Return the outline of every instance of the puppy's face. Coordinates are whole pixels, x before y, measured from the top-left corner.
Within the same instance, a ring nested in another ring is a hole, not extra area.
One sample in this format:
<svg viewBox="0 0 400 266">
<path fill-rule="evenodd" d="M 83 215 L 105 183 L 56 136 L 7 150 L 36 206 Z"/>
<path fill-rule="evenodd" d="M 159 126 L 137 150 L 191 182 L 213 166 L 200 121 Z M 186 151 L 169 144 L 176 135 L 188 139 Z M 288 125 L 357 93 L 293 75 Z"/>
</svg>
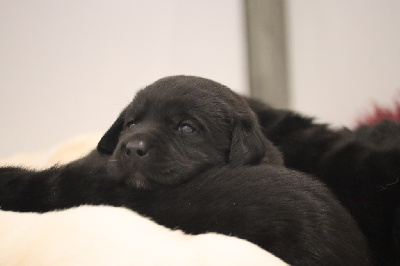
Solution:
<svg viewBox="0 0 400 266">
<path fill-rule="evenodd" d="M 259 163 L 264 157 L 267 144 L 258 126 L 255 116 L 242 98 L 222 85 L 207 79 L 185 76 L 176 76 L 162 79 L 138 92 L 132 103 L 123 111 L 118 119 L 100 141 L 98 147 L 99 153 L 110 154 L 108 169 L 111 176 L 122 179 L 139 188 L 151 188 L 154 183 L 169 185 L 178 184 L 214 166 L 229 164 L 234 166 Z"/>
</svg>

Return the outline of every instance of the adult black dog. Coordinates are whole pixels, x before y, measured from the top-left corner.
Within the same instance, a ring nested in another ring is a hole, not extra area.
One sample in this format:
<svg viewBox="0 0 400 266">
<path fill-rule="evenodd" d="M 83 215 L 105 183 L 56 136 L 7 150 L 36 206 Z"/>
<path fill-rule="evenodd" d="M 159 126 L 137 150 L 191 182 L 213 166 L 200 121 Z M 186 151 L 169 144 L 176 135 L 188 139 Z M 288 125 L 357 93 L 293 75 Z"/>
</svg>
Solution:
<svg viewBox="0 0 400 266">
<path fill-rule="evenodd" d="M 310 177 L 283 167 L 280 154 L 262 134 L 255 116 L 244 99 L 216 82 L 196 77 L 178 76 L 162 79 L 140 91 L 100 141 L 98 148 L 102 158 L 95 152 L 88 157 L 67 165 L 37 172 L 16 168 L 0 168 L 0 205 L 3 209 L 23 211 L 45 211 L 85 204 L 109 204 L 117 206 L 124 205 L 170 228 L 179 228 L 188 233 L 217 232 L 240 237 L 255 243 L 293 265 L 369 265 L 369 253 L 365 238 L 351 217 L 324 185 Z M 103 160 L 109 160 L 106 168 Z"/>
<path fill-rule="evenodd" d="M 283 155 L 286 167 L 314 175 L 329 187 L 353 216 L 368 239 L 376 265 L 400 265 L 400 127 L 400 123 L 392 121 L 384 121 L 379 124 L 371 126 L 362 126 L 354 131 L 346 129 L 334 130 L 323 124 L 314 123 L 312 119 L 290 111 L 274 109 L 263 103 L 252 99 L 248 99 L 249 104 L 258 117 L 264 134 L 279 148 Z"/>
</svg>

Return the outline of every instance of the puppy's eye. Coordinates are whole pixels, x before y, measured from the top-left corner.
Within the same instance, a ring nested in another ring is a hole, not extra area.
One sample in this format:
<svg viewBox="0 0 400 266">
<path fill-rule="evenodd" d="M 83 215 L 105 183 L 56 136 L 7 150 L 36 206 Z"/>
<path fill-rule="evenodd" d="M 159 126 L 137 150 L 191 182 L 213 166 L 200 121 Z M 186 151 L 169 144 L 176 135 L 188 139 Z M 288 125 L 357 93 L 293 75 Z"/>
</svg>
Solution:
<svg viewBox="0 0 400 266">
<path fill-rule="evenodd" d="M 130 121 L 124 126 L 128 129 L 135 127 L 136 124 L 135 121 Z"/>
<path fill-rule="evenodd" d="M 181 123 L 178 127 L 178 131 L 184 133 L 191 133 L 195 132 L 195 128 L 191 125 L 188 123 Z"/>
</svg>

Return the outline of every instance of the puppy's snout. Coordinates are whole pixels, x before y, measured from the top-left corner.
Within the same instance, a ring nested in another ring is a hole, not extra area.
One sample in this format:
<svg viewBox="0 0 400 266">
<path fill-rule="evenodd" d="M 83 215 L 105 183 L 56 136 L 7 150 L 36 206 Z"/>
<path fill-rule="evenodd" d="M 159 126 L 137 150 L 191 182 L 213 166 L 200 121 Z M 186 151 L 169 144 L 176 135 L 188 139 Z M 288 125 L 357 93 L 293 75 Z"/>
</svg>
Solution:
<svg viewBox="0 0 400 266">
<path fill-rule="evenodd" d="M 141 140 L 135 140 L 128 142 L 125 146 L 124 151 L 125 155 L 129 157 L 138 157 L 140 158 L 145 157 L 148 153 L 148 145 L 145 141 Z"/>
</svg>

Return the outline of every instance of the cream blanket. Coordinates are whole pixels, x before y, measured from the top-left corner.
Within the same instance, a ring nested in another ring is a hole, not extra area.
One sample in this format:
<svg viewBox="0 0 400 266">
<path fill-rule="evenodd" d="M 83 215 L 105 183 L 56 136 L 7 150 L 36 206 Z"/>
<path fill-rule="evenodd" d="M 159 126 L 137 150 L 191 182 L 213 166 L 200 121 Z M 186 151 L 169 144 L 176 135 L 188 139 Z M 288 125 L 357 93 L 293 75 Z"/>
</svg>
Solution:
<svg viewBox="0 0 400 266">
<path fill-rule="evenodd" d="M 283 261 L 253 244 L 247 241 L 232 237 L 211 233 L 194 236 L 187 235 L 178 230 L 171 230 L 159 225 L 147 218 L 142 217 L 129 209 L 104 206 L 82 206 L 77 208 L 40 214 L 34 213 L 19 213 L 0 210 L 0 265 L 36 265 L 40 266 L 55 265 L 59 266 L 70 265 L 180 265 L 286 265 Z M 100 138 L 101 134 L 92 134 L 77 137 L 49 150 L 26 154 L 20 154 L 0 160 L 0 165 L 20 165 L 40 169 L 46 168 L 57 163 L 62 164 L 78 158 L 86 154 L 94 148 Z"/>
</svg>

